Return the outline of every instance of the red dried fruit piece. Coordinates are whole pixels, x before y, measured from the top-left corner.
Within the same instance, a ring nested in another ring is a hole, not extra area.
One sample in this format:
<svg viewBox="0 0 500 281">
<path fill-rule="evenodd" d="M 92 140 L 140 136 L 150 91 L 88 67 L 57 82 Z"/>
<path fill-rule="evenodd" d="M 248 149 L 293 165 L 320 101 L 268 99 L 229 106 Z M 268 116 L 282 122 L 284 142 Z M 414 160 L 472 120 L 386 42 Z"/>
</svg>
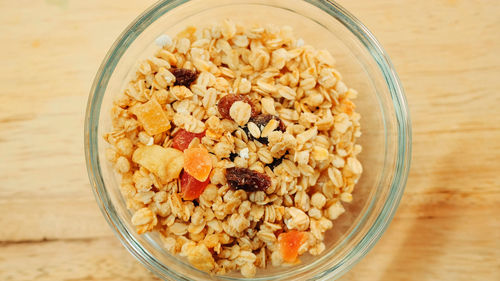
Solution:
<svg viewBox="0 0 500 281">
<path fill-rule="evenodd" d="M 270 177 L 265 174 L 254 171 L 246 168 L 241 168 L 233 167 L 226 169 L 226 179 L 230 187 L 234 189 L 242 189 L 249 192 L 254 191 L 264 191 L 271 185 L 271 181 Z"/>
<path fill-rule="evenodd" d="M 268 124 L 271 119 L 273 119 L 279 121 L 279 124 L 278 129 L 283 132 L 286 130 L 285 126 L 281 119 L 278 117 L 273 115 L 267 114 L 259 114 L 261 115 L 253 116 L 251 117 L 249 121 L 254 123 L 258 126 L 263 128 L 264 127 Z"/>
<path fill-rule="evenodd" d="M 200 140 L 205 136 L 205 132 L 199 133 L 195 133 L 189 132 L 183 129 L 180 129 L 175 135 L 172 142 L 172 147 L 177 149 L 183 151 L 188 148 L 189 145 L 194 138 L 199 138 Z"/>
<path fill-rule="evenodd" d="M 197 79 L 198 73 L 197 71 L 183 68 L 174 68 L 170 70 L 171 72 L 176 78 L 174 85 L 180 85 L 188 87 Z"/>
<path fill-rule="evenodd" d="M 251 116 L 255 116 L 258 114 L 255 109 L 250 99 L 244 95 L 228 94 L 220 99 L 217 105 L 218 106 L 218 110 L 222 117 L 228 119 L 233 120 L 230 116 L 230 109 L 233 103 L 237 101 L 242 101 L 247 103 L 250 104 L 251 108 Z"/>
<path fill-rule="evenodd" d="M 206 187 L 210 182 L 210 179 L 207 179 L 207 180 L 203 182 L 199 181 L 184 171 L 183 170 L 180 176 L 180 181 L 182 197 L 185 200 L 192 200 L 196 199 L 202 194 Z"/>
</svg>

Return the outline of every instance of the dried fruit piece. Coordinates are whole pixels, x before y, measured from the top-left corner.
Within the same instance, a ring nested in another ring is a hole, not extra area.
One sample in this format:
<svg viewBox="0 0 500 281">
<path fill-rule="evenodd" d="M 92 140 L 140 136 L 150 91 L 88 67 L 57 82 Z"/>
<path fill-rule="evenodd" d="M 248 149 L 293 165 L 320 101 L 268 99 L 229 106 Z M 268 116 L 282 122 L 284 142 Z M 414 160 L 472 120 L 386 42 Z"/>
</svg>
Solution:
<svg viewBox="0 0 500 281">
<path fill-rule="evenodd" d="M 189 148 L 184 151 L 184 170 L 196 179 L 203 182 L 207 179 L 209 175 L 212 168 L 212 160 L 210 156 L 208 151 L 203 147 L 196 147 L 194 148 Z"/>
<path fill-rule="evenodd" d="M 153 135 L 161 133 L 170 129 L 171 126 L 166 114 L 159 103 L 154 99 L 152 99 L 146 103 L 135 106 L 132 111 L 136 115 L 139 122 L 144 128 L 149 135 Z"/>
<path fill-rule="evenodd" d="M 237 101 L 243 100 L 243 96 L 239 95 L 236 95 L 230 94 L 225 96 L 220 99 L 217 105 L 218 106 L 218 110 L 222 117 L 226 119 L 231 119 L 230 114 L 230 109 L 233 103 Z"/>
<path fill-rule="evenodd" d="M 307 238 L 306 234 L 304 232 L 300 232 L 295 230 L 290 230 L 292 231 L 281 233 L 278 238 L 280 246 L 280 252 L 282 256 L 284 262 L 291 263 L 295 263 L 297 260 L 299 247 L 306 242 Z"/>
<path fill-rule="evenodd" d="M 195 178 L 189 174 L 187 172 L 183 171 L 180 176 L 180 181 L 182 197 L 185 200 L 192 200 L 196 199 L 202 194 L 206 187 L 210 182 L 211 181 L 207 178 L 204 182 L 199 181 Z"/>
<path fill-rule="evenodd" d="M 274 158 L 272 163 L 268 164 L 267 166 L 272 170 L 274 170 L 274 168 L 281 164 L 283 160 L 288 153 L 287 151 L 282 157 L 278 158 Z"/>
<path fill-rule="evenodd" d="M 165 183 L 177 178 L 182 170 L 184 161 L 184 154 L 179 150 L 172 148 L 167 148 L 157 145 L 152 145 L 150 146 L 143 146 L 136 149 L 132 157 L 133 162 L 137 163 L 144 167 L 160 178 Z"/>
<path fill-rule="evenodd" d="M 255 116 L 258 114 L 256 111 L 254 106 L 248 97 L 244 96 L 245 95 L 228 94 L 220 99 L 217 105 L 219 113 L 220 113 L 223 118 L 232 120 L 231 116 L 230 115 L 230 109 L 233 104 L 237 101 L 242 101 L 251 105 L 251 116 Z"/>
<path fill-rule="evenodd" d="M 271 185 L 271 181 L 270 177 L 265 174 L 254 171 L 247 168 L 241 168 L 234 167 L 226 169 L 226 179 L 230 187 L 234 189 L 242 189 L 249 192 L 254 191 L 263 191 L 267 189 Z"/>
<path fill-rule="evenodd" d="M 176 80 L 174 84 L 175 85 L 180 85 L 188 87 L 195 81 L 198 75 L 198 71 L 182 68 L 174 68 L 170 70 L 173 75 L 175 76 Z"/>
<path fill-rule="evenodd" d="M 250 118 L 250 122 L 252 122 L 256 124 L 262 130 L 269 122 L 272 119 L 279 121 L 279 124 L 278 129 L 283 132 L 286 130 L 284 123 L 283 123 L 279 117 L 273 115 L 267 114 L 259 114 L 261 115 L 253 116 L 254 117 Z"/>
<path fill-rule="evenodd" d="M 234 161 L 237 156 L 239 156 L 239 154 L 237 153 L 230 153 L 229 158 L 231 161 Z"/>
<path fill-rule="evenodd" d="M 257 127 L 261 132 L 269 122 L 269 121 L 273 119 L 278 121 L 279 122 L 278 129 L 283 132 L 287 131 L 284 124 L 279 117 L 273 115 L 267 114 L 258 114 L 260 115 L 253 116 L 250 118 L 249 123 L 251 122 L 258 126 Z M 256 140 L 263 144 L 268 144 L 268 140 L 267 137 L 263 137 L 255 138 L 250 132 L 247 126 L 246 125 L 243 129 L 246 133 L 250 140 Z"/>
<path fill-rule="evenodd" d="M 189 145 L 194 138 L 199 138 L 200 140 L 205 136 L 205 132 L 199 133 L 195 133 L 189 132 L 183 129 L 180 129 L 175 135 L 172 142 L 172 147 L 180 150 L 183 151 L 188 148 Z"/>
</svg>

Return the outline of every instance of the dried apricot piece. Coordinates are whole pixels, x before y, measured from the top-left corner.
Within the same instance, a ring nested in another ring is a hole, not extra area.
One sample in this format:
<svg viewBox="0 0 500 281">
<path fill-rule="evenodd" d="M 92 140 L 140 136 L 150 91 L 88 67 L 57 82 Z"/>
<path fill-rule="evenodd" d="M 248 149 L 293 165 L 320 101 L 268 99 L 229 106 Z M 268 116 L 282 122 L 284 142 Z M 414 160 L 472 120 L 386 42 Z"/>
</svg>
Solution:
<svg viewBox="0 0 500 281">
<path fill-rule="evenodd" d="M 139 122 L 144 128 L 146 132 L 150 135 L 155 135 L 163 132 L 169 130 L 171 126 L 166 114 L 159 103 L 155 99 L 151 99 L 151 100 L 143 104 L 134 107 L 133 112 L 136 115 Z"/>
<path fill-rule="evenodd" d="M 307 238 L 306 234 L 304 232 L 300 232 L 296 230 L 292 230 L 287 232 L 281 233 L 278 238 L 279 243 L 280 247 L 280 252 L 284 261 L 288 263 L 294 263 L 297 261 L 298 253 L 299 248 L 306 242 Z"/>
<path fill-rule="evenodd" d="M 184 149 L 184 170 L 196 179 L 203 182 L 207 179 L 209 175 L 212 168 L 212 160 L 207 150 L 203 147 L 196 147 L 192 148 Z"/>
<path fill-rule="evenodd" d="M 206 187 L 210 182 L 210 181 L 207 177 L 207 180 L 203 182 L 199 181 L 189 174 L 187 172 L 183 171 L 180 176 L 180 182 L 182 197 L 185 200 L 192 200 L 196 199 L 202 194 Z"/>
<path fill-rule="evenodd" d="M 189 132 L 183 129 L 180 129 L 175 135 L 172 142 L 172 147 L 180 150 L 183 151 L 188 148 L 189 145 L 194 138 L 199 138 L 200 140 L 205 136 L 205 132 L 199 133 L 195 133 Z"/>
</svg>

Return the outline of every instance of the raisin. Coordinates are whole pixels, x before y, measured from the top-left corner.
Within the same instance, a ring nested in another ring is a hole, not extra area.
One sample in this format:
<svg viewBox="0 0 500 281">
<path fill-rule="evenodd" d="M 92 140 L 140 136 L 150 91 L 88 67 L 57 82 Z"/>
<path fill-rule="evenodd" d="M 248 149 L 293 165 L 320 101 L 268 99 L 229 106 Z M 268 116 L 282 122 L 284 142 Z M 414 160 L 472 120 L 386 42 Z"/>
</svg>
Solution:
<svg viewBox="0 0 500 281">
<path fill-rule="evenodd" d="M 241 168 L 233 167 L 226 169 L 226 179 L 230 187 L 234 189 L 242 189 L 248 192 L 257 191 L 264 191 L 271 185 L 271 181 L 270 177 L 265 174 L 254 171 L 246 168 Z"/>
<path fill-rule="evenodd" d="M 286 152 L 282 157 L 278 158 L 274 158 L 272 163 L 268 164 L 267 166 L 272 170 L 274 170 L 274 168 L 281 164 L 286 155 Z"/>
<path fill-rule="evenodd" d="M 219 113 L 220 113 L 223 118 L 233 120 L 230 116 L 230 109 L 233 103 L 237 101 L 242 101 L 247 103 L 251 105 L 251 116 L 255 116 L 258 114 L 257 113 L 251 101 L 248 97 L 241 95 L 232 94 L 228 94 L 220 99 L 217 105 Z"/>
<path fill-rule="evenodd" d="M 261 114 L 251 117 L 249 121 L 254 123 L 262 130 L 269 122 L 272 118 L 280 122 L 279 123 L 278 129 L 284 133 L 286 129 L 284 124 L 279 117 L 273 115 L 267 114 Z M 256 140 L 263 144 L 268 144 L 268 140 L 267 137 L 260 137 L 256 139 Z M 255 139 L 250 133 L 246 125 L 243 129 L 251 141 Z"/>
<path fill-rule="evenodd" d="M 261 114 L 251 118 L 250 121 L 251 122 L 255 123 L 256 125 L 260 127 L 264 127 L 272 118 L 273 116 L 269 114 Z"/>
<path fill-rule="evenodd" d="M 174 68 L 172 69 L 171 70 L 172 74 L 176 77 L 176 81 L 175 81 L 174 85 L 179 85 L 188 87 L 197 79 L 198 73 L 197 71 L 183 68 Z"/>
<path fill-rule="evenodd" d="M 229 158 L 230 160 L 234 162 L 235 158 L 240 155 L 236 154 L 238 153 L 230 153 Z"/>
<path fill-rule="evenodd" d="M 271 119 L 273 119 L 279 121 L 279 124 L 278 129 L 283 132 L 286 130 L 285 126 L 281 119 L 278 117 L 273 115 L 267 114 L 259 114 L 261 115 L 253 116 L 251 117 L 249 121 L 255 123 L 256 125 L 262 129 L 264 127 L 268 124 Z"/>
</svg>

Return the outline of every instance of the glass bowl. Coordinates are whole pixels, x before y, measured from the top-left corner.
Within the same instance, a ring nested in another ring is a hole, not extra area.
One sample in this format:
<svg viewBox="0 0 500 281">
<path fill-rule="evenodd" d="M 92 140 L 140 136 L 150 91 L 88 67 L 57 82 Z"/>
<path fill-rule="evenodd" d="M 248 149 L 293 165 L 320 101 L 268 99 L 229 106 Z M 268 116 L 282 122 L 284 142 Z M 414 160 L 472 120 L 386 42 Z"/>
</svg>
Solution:
<svg viewBox="0 0 500 281">
<path fill-rule="evenodd" d="M 104 156 L 105 143 L 101 135 L 111 130 L 110 109 L 114 95 L 121 91 L 135 64 L 153 53 L 155 38 L 164 33 L 174 35 L 189 25 L 202 25 L 228 18 L 235 22 L 286 25 L 293 27 L 296 36 L 319 49 L 328 49 L 337 60 L 337 68 L 342 74 L 347 85 L 359 91 L 356 101 L 357 110 L 361 115 L 362 136 L 359 140 L 364 149 L 359 158 L 364 167 L 364 172 L 353 193 L 354 199 L 352 203 L 344 204 L 347 211 L 334 222 L 334 227 L 326 233 L 324 254 L 315 257 L 304 255 L 300 264 L 292 267 L 270 267 L 258 271 L 253 280 L 333 280 L 345 273 L 369 251 L 381 236 L 393 217 L 402 196 L 408 173 L 411 155 L 411 129 L 406 100 L 398 77 L 386 53 L 368 29 L 347 11 L 332 1 L 266 0 L 174 0 L 159 2 L 140 15 L 118 38 L 105 58 L 94 80 L 87 106 L 85 125 L 85 151 L 89 178 L 100 209 L 113 230 L 127 250 L 150 270 L 165 280 L 238 280 L 243 277 L 237 272 L 222 276 L 213 276 L 192 267 L 186 260 L 170 254 L 163 248 L 159 235 L 154 233 L 139 236 L 131 224 L 131 215 L 119 190 L 119 180 Z"/>
</svg>

